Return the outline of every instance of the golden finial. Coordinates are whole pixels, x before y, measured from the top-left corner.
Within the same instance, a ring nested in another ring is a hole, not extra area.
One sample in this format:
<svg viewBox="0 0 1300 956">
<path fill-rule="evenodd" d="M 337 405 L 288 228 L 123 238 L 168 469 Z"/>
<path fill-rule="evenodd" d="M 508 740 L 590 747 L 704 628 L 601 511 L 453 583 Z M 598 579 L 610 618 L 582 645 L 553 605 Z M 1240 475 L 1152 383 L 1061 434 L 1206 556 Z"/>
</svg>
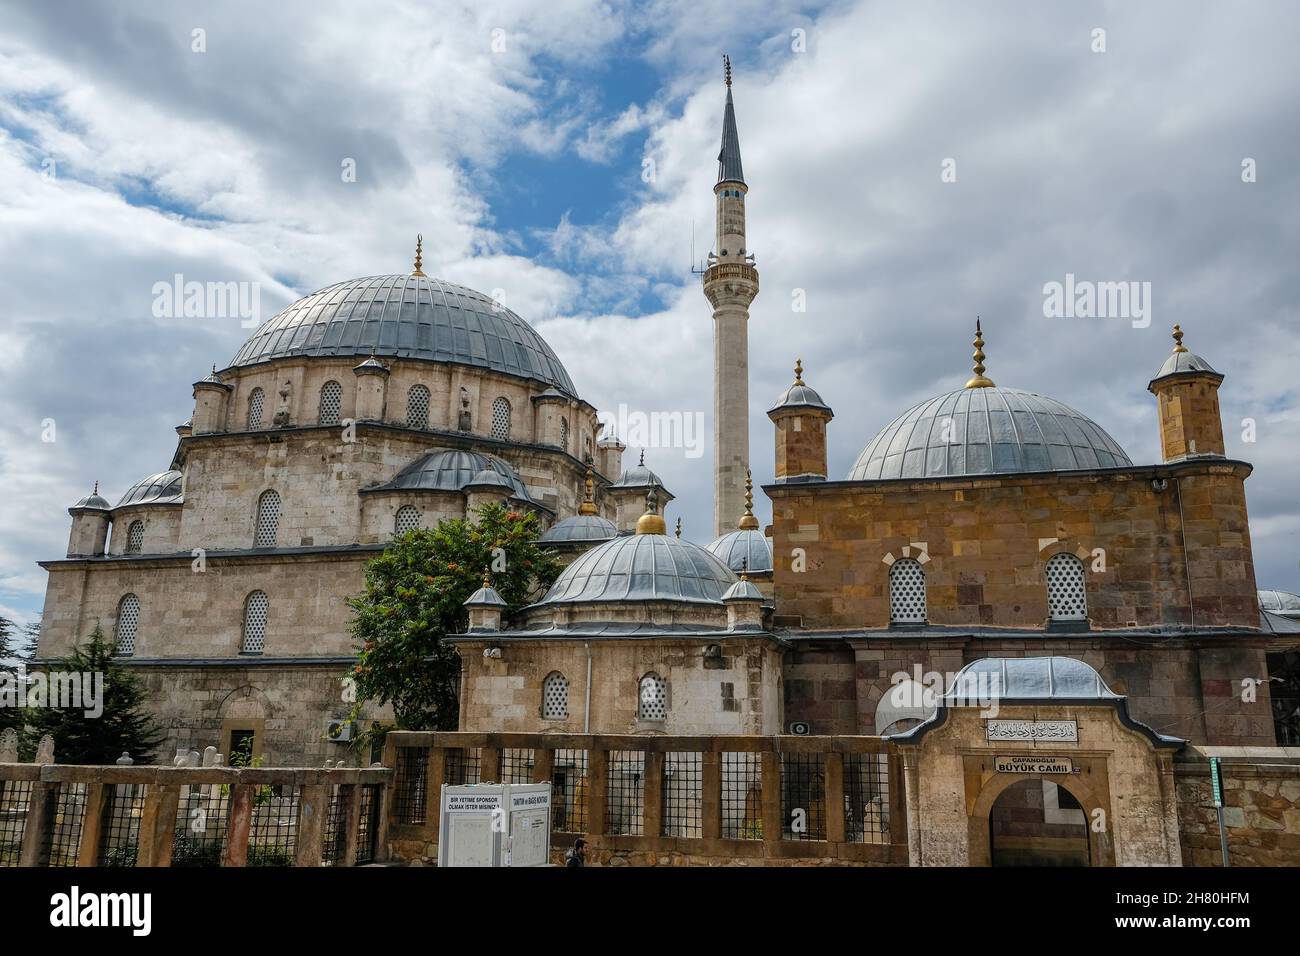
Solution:
<svg viewBox="0 0 1300 956">
<path fill-rule="evenodd" d="M 745 497 L 745 511 L 738 523 L 738 528 L 744 530 L 755 530 L 759 529 L 759 523 L 752 510 L 753 502 L 753 484 L 750 471 L 747 467 L 746 472 L 745 486 L 746 490 Z"/>
<path fill-rule="evenodd" d="M 732 84 L 731 66 L 729 56 L 723 53 L 724 68 L 725 82 L 727 87 L 730 88 Z"/>
<path fill-rule="evenodd" d="M 589 464 L 586 473 L 584 498 L 579 507 L 579 515 L 595 515 L 598 513 L 596 505 L 594 501 L 594 485 L 593 470 Z"/>
<path fill-rule="evenodd" d="M 491 589 L 489 570 L 485 567 L 482 585 L 483 589 Z"/>
<path fill-rule="evenodd" d="M 682 519 L 683 518 L 679 517 L 676 522 L 675 535 L 680 540 L 682 533 Z"/>
<path fill-rule="evenodd" d="M 795 380 L 794 384 L 797 386 L 802 386 L 805 384 L 802 379 L 803 366 L 800 358 L 797 358 L 795 368 Z"/>
<path fill-rule="evenodd" d="M 639 466 L 644 466 L 645 451 L 643 447 L 640 452 Z"/>
<path fill-rule="evenodd" d="M 637 520 L 636 529 L 636 534 L 666 534 L 666 525 L 664 519 L 658 512 L 657 495 L 653 487 L 647 491 L 646 500 L 646 512 Z"/>
<path fill-rule="evenodd" d="M 1181 343 L 1184 335 L 1179 324 L 1173 326 L 1172 336 L 1176 344 L 1173 350 L 1174 353 L 1186 352 L 1189 350 Z"/>
<path fill-rule="evenodd" d="M 742 567 L 740 577 L 740 581 L 748 581 L 748 576 L 747 572 L 748 568 L 748 558 L 746 557 L 742 559 Z"/>
<path fill-rule="evenodd" d="M 995 383 L 984 375 L 985 370 L 984 361 L 986 356 L 983 350 L 984 343 L 980 321 L 977 316 L 976 335 L 973 344 L 975 348 L 973 355 L 975 361 L 974 368 L 975 375 L 966 383 L 965 388 L 995 387 Z"/>
<path fill-rule="evenodd" d="M 426 274 L 422 271 L 422 235 L 417 234 L 417 244 L 414 262 L 414 270 L 409 274 L 413 277 L 425 277 Z"/>
</svg>

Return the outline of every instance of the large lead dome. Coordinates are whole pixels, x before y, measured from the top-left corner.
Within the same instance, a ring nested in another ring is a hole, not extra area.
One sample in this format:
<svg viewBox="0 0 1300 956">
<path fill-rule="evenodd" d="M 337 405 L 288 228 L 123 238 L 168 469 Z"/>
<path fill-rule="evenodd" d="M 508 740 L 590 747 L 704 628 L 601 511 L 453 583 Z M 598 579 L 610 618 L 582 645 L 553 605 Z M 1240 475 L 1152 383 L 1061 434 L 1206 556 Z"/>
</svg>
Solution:
<svg viewBox="0 0 1300 956">
<path fill-rule="evenodd" d="M 304 297 L 269 319 L 248 339 L 230 364 L 233 368 L 279 358 L 302 356 L 360 356 L 374 354 L 475 366 L 552 385 L 568 395 L 577 397 L 571 379 L 552 349 L 523 319 L 482 293 L 426 276 L 382 275 L 340 282 Z"/>
<path fill-rule="evenodd" d="M 959 389 L 918 404 L 891 422 L 868 444 L 849 473 L 849 480 L 916 478 L 1074 470 L 1131 466 L 1132 462 L 1115 440 L 1089 418 L 1060 401 L 1018 389 L 990 386 Z"/>
</svg>

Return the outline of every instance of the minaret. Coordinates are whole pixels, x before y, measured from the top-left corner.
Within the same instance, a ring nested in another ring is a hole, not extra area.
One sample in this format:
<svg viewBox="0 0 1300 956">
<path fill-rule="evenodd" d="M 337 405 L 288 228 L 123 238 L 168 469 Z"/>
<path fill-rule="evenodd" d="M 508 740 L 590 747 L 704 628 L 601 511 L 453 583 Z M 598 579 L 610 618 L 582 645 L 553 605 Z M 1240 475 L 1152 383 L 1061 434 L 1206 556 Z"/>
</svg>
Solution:
<svg viewBox="0 0 1300 956">
<path fill-rule="evenodd" d="M 744 181 L 731 86 L 730 59 L 724 56 L 726 95 L 718 177 L 714 190 L 716 201 L 716 244 L 704 274 L 703 290 L 713 308 L 715 357 L 714 370 L 715 506 L 715 536 L 730 531 L 742 507 L 744 478 L 748 461 L 748 363 L 747 330 L 749 306 L 759 290 L 758 274 L 745 242 L 745 196 L 748 189 Z"/>
</svg>

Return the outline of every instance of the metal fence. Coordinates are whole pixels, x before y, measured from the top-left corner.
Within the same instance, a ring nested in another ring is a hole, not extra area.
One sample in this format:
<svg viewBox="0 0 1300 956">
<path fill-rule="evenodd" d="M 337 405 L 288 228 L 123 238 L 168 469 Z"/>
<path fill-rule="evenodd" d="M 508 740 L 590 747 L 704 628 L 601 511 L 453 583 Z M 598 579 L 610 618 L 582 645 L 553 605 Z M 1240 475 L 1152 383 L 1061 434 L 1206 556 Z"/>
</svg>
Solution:
<svg viewBox="0 0 1300 956">
<path fill-rule="evenodd" d="M 0 866 L 16 866 L 19 861 L 32 787 L 31 781 L 0 781 Z"/>
<path fill-rule="evenodd" d="M 557 851 L 571 845 L 576 835 L 585 835 L 595 854 L 664 853 L 735 859 L 782 859 L 832 857 L 841 862 L 906 864 L 906 826 L 890 826 L 902 813 L 901 761 L 884 739 L 873 737 L 678 737 L 654 735 L 592 735 L 401 731 L 388 734 L 384 764 L 396 767 L 427 761 L 428 778 L 417 784 L 414 775 L 402 775 L 391 799 L 396 808 L 415 798 L 401 789 L 425 785 L 429 796 L 423 824 L 402 823 L 398 812 L 392 815 L 395 852 L 404 858 L 431 858 L 438 838 L 439 788 L 445 784 L 551 781 L 552 789 L 552 847 Z"/>
</svg>

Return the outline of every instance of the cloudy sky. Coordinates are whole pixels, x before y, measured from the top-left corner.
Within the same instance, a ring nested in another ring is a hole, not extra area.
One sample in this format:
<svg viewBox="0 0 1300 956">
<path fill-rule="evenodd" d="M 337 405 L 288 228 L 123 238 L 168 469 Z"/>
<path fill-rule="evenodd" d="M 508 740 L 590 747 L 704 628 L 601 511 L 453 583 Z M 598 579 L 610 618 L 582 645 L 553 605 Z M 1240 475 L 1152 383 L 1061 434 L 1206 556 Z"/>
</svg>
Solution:
<svg viewBox="0 0 1300 956">
<path fill-rule="evenodd" d="M 759 482 L 772 478 L 772 428 L 763 414 L 802 355 L 809 380 L 833 406 L 831 474 L 842 477 L 874 434 L 907 406 L 966 381 L 975 315 L 983 316 L 989 374 L 998 384 L 1047 393 L 1090 414 L 1139 462 L 1159 459 L 1154 401 L 1145 386 L 1170 350 L 1169 326 L 1181 322 L 1190 347 L 1227 375 L 1221 394 L 1229 454 L 1256 464 L 1248 489 L 1259 584 L 1300 591 L 1300 514 L 1294 470 L 1300 440 L 1296 263 L 1300 260 L 1298 7 L 1290 2 L 790 2 L 764 0 L 653 2 L 369 3 L 204 3 L 0 4 L 0 615 L 38 617 L 46 578 L 34 561 L 65 553 L 69 506 L 97 481 L 113 501 L 137 478 L 166 468 L 192 404 L 191 382 L 229 361 L 249 332 L 237 319 L 154 318 L 152 285 L 171 279 L 258 282 L 263 317 L 321 286 L 354 276 L 408 271 L 415 233 L 425 235 L 425 272 L 488 292 L 495 289 L 554 346 L 585 398 L 606 409 L 711 412 L 711 317 L 690 264 L 709 251 L 722 96 L 720 53 L 730 52 L 749 199 L 749 242 L 763 280 L 750 325 L 753 469 Z M 1148 318 L 1044 318 L 1043 285 L 1072 274 L 1082 280 L 1150 282 Z M 688 537 L 705 542 L 711 532 L 711 433 L 697 458 L 684 448 L 650 448 L 646 460 L 668 481 Z"/>
</svg>

